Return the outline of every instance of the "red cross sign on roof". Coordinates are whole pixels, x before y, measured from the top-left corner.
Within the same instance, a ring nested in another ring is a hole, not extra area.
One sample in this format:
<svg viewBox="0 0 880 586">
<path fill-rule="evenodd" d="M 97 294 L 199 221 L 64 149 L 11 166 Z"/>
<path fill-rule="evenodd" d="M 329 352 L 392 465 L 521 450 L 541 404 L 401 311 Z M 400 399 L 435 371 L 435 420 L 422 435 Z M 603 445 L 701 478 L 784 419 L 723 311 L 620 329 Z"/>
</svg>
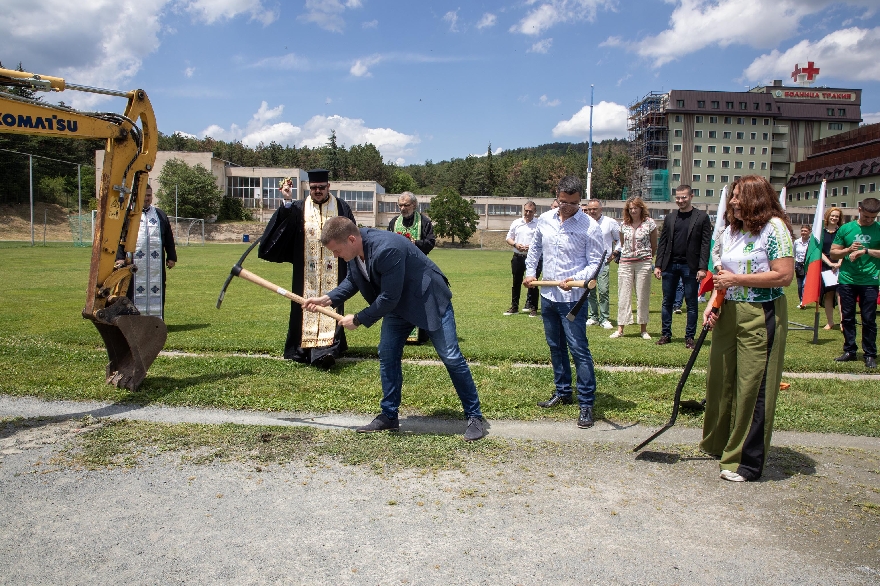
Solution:
<svg viewBox="0 0 880 586">
<path fill-rule="evenodd" d="M 820 73 L 820 69 L 814 66 L 814 62 L 809 61 L 806 67 L 800 69 L 799 64 L 795 64 L 795 68 L 791 75 L 794 82 L 810 81 L 809 82 L 815 81 L 815 77 Z"/>
</svg>

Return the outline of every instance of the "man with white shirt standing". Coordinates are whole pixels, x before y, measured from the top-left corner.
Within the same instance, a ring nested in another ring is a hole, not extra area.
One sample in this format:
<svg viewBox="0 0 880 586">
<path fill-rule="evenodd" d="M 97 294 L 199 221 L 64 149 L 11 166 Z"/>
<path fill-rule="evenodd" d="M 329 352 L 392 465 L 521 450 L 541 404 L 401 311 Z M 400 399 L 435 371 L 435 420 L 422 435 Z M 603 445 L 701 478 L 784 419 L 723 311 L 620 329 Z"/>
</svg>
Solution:
<svg viewBox="0 0 880 586">
<path fill-rule="evenodd" d="M 538 263 L 543 260 L 544 279 L 564 282 L 558 287 L 546 287 L 541 290 L 542 302 L 542 315 L 546 339 L 550 350 L 554 374 L 555 391 L 549 400 L 537 403 L 542 407 L 548 408 L 573 403 L 572 379 L 569 352 L 574 360 L 577 374 L 577 391 L 580 413 L 577 423 L 579 428 L 592 428 L 596 385 L 593 362 L 586 335 L 586 315 L 581 310 L 572 322 L 566 317 L 584 293 L 583 288 L 572 288 L 571 281 L 590 279 L 599 267 L 605 247 L 601 229 L 593 219 L 581 212 L 579 206 L 583 189 L 581 180 L 574 176 L 565 176 L 558 184 L 556 201 L 559 207 L 552 212 L 544 214 L 538 219 L 534 237 L 527 255 L 525 285 L 530 288 L 536 279 Z"/>
<path fill-rule="evenodd" d="M 512 223 L 505 240 L 515 250 L 511 262 L 511 268 L 513 277 L 512 292 L 512 305 L 504 314 L 504 316 L 518 314 L 521 289 L 526 269 L 526 258 L 537 224 L 535 219 L 536 205 L 533 201 L 527 201 L 523 206 L 523 216 Z M 530 317 L 537 317 L 538 301 L 538 290 L 534 288 L 527 289 L 526 304 L 522 311 L 528 311 Z M 541 263 L 539 262 L 536 274 L 541 275 Z"/>
<path fill-rule="evenodd" d="M 602 203 L 596 199 L 591 199 L 581 205 L 586 214 L 598 223 L 602 232 L 607 259 L 597 278 L 597 287 L 587 291 L 588 298 L 587 302 L 589 311 L 586 326 L 599 325 L 606 330 L 614 328 L 609 319 L 609 267 L 615 247 L 620 245 L 620 230 L 618 222 L 611 218 L 602 214 Z"/>
</svg>

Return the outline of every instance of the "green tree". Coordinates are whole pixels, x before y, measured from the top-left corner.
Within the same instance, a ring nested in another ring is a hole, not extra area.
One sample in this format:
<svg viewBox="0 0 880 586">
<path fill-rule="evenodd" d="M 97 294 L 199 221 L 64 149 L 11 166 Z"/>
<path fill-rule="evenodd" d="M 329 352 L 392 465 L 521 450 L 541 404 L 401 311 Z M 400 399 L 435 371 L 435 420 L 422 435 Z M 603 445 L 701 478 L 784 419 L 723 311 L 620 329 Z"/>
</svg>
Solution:
<svg viewBox="0 0 880 586">
<path fill-rule="evenodd" d="M 433 222 L 435 232 L 442 237 L 451 237 L 453 244 L 457 236 L 462 244 L 466 244 L 470 237 L 476 232 L 479 216 L 473 208 L 474 200 L 467 200 L 460 196 L 458 192 L 450 187 L 444 187 L 437 196 L 432 199 L 427 213 Z"/>
<path fill-rule="evenodd" d="M 161 186 L 157 194 L 166 211 L 170 209 L 169 204 L 174 205 L 175 199 L 175 186 L 177 190 L 177 212 L 180 217 L 203 218 L 213 215 L 218 214 L 223 193 L 216 185 L 215 178 L 210 171 L 200 164 L 193 167 L 178 159 L 171 159 L 165 164 L 159 177 Z"/>
<path fill-rule="evenodd" d="M 393 176 L 387 190 L 387 193 L 398 194 L 402 193 L 406 191 L 413 192 L 418 188 L 416 181 L 411 175 L 402 169 L 396 168 L 394 171 Z"/>
<path fill-rule="evenodd" d="M 339 147 L 337 145 L 337 140 L 335 130 L 331 130 L 331 134 L 325 147 L 324 162 L 325 167 L 329 172 L 329 178 L 331 181 L 343 179 L 342 175 L 344 167 L 341 160 L 342 158 Z"/>
<path fill-rule="evenodd" d="M 221 200 L 217 219 L 220 221 L 249 221 L 253 220 L 252 214 L 245 208 L 241 199 L 228 195 L 224 195 Z"/>
</svg>

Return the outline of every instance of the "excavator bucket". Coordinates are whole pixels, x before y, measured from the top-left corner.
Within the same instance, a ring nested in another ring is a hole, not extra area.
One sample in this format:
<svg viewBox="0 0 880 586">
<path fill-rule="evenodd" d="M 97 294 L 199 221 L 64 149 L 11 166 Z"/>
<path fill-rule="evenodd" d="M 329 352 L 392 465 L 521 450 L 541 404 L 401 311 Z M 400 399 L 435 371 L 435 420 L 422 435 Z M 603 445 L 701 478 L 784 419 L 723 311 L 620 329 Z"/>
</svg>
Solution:
<svg viewBox="0 0 880 586">
<path fill-rule="evenodd" d="M 108 353 L 109 362 L 106 368 L 106 382 L 120 388 L 136 391 L 146 376 L 148 370 L 162 349 L 167 337 L 167 327 L 162 319 L 154 316 L 132 315 L 119 315 L 112 320 L 112 325 L 93 321 L 103 339 Z"/>
</svg>

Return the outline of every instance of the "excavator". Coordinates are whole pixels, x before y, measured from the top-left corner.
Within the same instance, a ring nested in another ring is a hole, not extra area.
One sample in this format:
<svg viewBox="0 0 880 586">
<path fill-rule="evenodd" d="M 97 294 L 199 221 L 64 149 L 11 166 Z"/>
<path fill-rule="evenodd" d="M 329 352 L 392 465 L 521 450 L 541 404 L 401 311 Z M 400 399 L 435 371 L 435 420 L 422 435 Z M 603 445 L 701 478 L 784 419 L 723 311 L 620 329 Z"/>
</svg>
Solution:
<svg viewBox="0 0 880 586">
<path fill-rule="evenodd" d="M 144 90 L 121 91 L 70 84 L 62 78 L 0 68 L 0 132 L 81 139 L 106 139 L 106 147 L 98 199 L 98 208 L 93 241 L 86 301 L 82 316 L 93 323 L 104 341 L 109 360 L 106 370 L 106 383 L 135 392 L 146 377 L 147 371 L 163 347 L 167 337 L 167 327 L 160 317 L 142 315 L 126 296 L 136 266 L 128 260 L 117 264 L 117 258 L 130 259 L 135 249 L 148 176 L 155 162 L 158 144 L 158 132 L 153 108 Z M 54 105 L 14 93 L 16 87 L 34 91 L 58 92 L 77 91 L 127 98 L 127 104 L 124 113 L 78 111 L 60 104 Z"/>
</svg>

